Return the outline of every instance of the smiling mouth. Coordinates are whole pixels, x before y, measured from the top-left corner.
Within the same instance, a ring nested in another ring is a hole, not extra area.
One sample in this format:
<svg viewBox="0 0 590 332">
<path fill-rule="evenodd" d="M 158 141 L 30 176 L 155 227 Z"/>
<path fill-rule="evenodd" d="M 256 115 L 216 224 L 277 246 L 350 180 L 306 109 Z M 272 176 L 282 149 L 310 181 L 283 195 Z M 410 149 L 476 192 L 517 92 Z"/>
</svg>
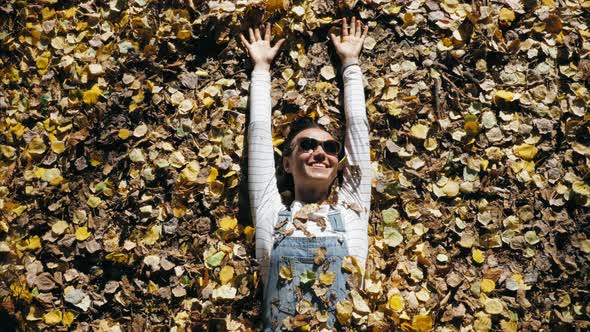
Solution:
<svg viewBox="0 0 590 332">
<path fill-rule="evenodd" d="M 326 168 L 328 167 L 324 164 L 320 163 L 314 163 L 316 164 L 312 164 L 311 167 L 314 168 Z"/>
</svg>

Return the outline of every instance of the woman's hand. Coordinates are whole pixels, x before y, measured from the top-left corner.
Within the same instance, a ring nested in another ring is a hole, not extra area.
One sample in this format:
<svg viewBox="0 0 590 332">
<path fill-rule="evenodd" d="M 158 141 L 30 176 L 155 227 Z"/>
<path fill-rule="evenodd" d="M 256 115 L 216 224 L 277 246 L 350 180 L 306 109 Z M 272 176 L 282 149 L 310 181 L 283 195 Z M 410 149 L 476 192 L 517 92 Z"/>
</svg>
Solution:
<svg viewBox="0 0 590 332">
<path fill-rule="evenodd" d="M 260 31 L 257 27 L 254 31 L 249 27 L 249 42 L 240 32 L 240 37 L 250 56 L 254 64 L 254 70 L 263 70 L 268 71 L 273 60 L 282 44 L 284 43 L 285 39 L 280 39 L 272 48 L 270 43 L 271 39 L 271 33 L 270 24 L 267 22 L 265 29 L 265 35 L 263 39 L 261 36 Z"/>
<path fill-rule="evenodd" d="M 330 36 L 338 55 L 343 65 L 345 65 L 358 62 L 358 58 L 362 49 L 363 44 L 368 32 L 368 26 L 361 23 L 362 22 L 354 17 L 352 17 L 350 28 L 348 27 L 346 18 L 343 18 L 341 36 L 338 37 L 330 32 Z"/>
</svg>

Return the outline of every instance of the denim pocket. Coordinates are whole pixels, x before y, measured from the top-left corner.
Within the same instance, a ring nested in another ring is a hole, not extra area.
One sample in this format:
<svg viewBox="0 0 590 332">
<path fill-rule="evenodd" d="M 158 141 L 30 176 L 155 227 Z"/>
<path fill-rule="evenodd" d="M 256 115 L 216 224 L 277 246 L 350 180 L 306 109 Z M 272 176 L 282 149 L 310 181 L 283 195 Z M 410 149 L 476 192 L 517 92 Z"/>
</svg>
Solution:
<svg viewBox="0 0 590 332">
<path fill-rule="evenodd" d="M 296 272 L 296 266 L 293 257 L 284 256 L 279 259 L 278 281 L 277 285 L 278 289 L 279 304 L 278 309 L 281 311 L 290 315 L 296 315 L 296 282 L 295 278 L 297 277 Z M 290 280 L 281 277 L 280 272 L 282 268 L 287 268 L 291 270 L 292 277 Z"/>
<path fill-rule="evenodd" d="M 314 266 L 314 257 L 283 256 L 280 260 L 279 271 L 281 267 L 290 267 L 292 275 L 292 280 L 281 279 L 279 283 L 279 310 L 290 315 L 295 315 L 297 303 L 302 299 L 306 299 L 313 303 L 312 295 L 313 291 L 311 287 L 314 281 L 312 280 L 306 283 L 302 282 L 302 276 L 307 270 L 316 273 L 316 279 L 319 275 L 317 272 L 317 266 Z"/>
<path fill-rule="evenodd" d="M 282 279 L 279 283 L 279 310 L 285 313 L 292 315 L 296 314 L 297 303 L 302 299 L 306 299 L 312 303 L 314 308 L 324 311 L 335 312 L 336 304 L 341 300 L 345 299 L 348 292 L 346 284 L 346 274 L 342 272 L 341 266 L 342 262 L 342 257 L 338 256 L 327 256 L 324 263 L 319 265 L 314 265 L 314 257 L 292 257 L 286 256 L 281 258 L 280 263 L 280 267 L 285 266 L 290 266 L 293 279 L 289 280 Z M 314 282 L 319 282 L 320 275 L 325 272 L 329 272 L 334 274 L 335 278 L 332 284 L 328 285 L 321 284 L 320 287 L 325 288 L 326 292 L 319 298 L 313 288 Z M 316 279 L 304 283 L 302 278 L 309 278 L 310 275 L 303 276 L 308 271 L 312 272 Z"/>
<path fill-rule="evenodd" d="M 336 256 L 330 256 L 325 258 L 329 265 L 326 272 L 330 272 L 335 274 L 335 280 L 331 285 L 327 286 L 328 290 L 326 293 L 326 299 L 329 301 L 326 304 L 326 309 L 330 312 L 335 312 L 336 304 L 341 300 L 345 299 L 348 292 L 346 284 L 346 274 L 342 270 L 342 257 Z M 320 267 L 320 274 L 322 270 Z"/>
</svg>

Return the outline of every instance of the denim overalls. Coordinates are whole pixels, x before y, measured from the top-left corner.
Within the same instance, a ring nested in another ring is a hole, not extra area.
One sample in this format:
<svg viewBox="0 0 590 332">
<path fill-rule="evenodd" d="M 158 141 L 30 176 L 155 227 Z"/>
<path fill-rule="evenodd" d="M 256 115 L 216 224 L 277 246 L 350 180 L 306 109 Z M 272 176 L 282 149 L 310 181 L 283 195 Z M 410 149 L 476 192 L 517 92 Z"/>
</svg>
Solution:
<svg viewBox="0 0 590 332">
<path fill-rule="evenodd" d="M 316 237 L 294 237 L 282 235 L 279 228 L 274 230 L 274 241 L 264 290 L 263 309 L 263 321 L 265 332 L 281 330 L 282 322 L 285 317 L 297 315 L 296 305 L 303 297 L 313 304 L 313 313 L 319 310 L 328 314 L 327 327 L 333 327 L 336 323 L 336 303 L 345 299 L 348 293 L 346 283 L 346 274 L 341 269 L 343 258 L 348 255 L 345 237 L 345 231 L 340 212 L 331 210 L 327 217 L 336 236 Z M 334 282 L 329 286 L 323 286 L 329 289 L 323 297 L 327 302 L 317 297 L 312 288 L 313 280 L 305 284 L 301 283 L 301 277 L 304 272 L 310 270 L 315 272 L 317 280 L 322 272 L 330 271 L 336 275 Z M 321 247 L 326 249 L 325 262 L 319 266 L 314 263 L 314 256 Z M 292 280 L 283 279 L 279 275 L 281 266 L 291 266 Z M 291 219 L 291 211 L 285 210 L 280 212 L 278 222 Z"/>
</svg>

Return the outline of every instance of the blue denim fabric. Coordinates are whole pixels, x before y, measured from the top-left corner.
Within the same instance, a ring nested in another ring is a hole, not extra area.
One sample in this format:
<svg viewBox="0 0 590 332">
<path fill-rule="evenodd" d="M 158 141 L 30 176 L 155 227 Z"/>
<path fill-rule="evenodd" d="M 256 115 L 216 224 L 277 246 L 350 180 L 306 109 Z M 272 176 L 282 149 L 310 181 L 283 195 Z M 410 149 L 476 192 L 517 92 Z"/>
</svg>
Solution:
<svg viewBox="0 0 590 332">
<path fill-rule="evenodd" d="M 271 254 L 269 269 L 264 289 L 263 310 L 263 316 L 264 332 L 280 331 L 283 319 L 287 317 L 296 315 L 296 305 L 303 297 L 313 304 L 314 311 L 321 310 L 328 313 L 327 327 L 334 327 L 336 323 L 336 303 L 346 298 L 348 291 L 346 285 L 346 275 L 341 268 L 343 258 L 348 255 L 343 222 L 339 211 L 333 211 L 328 214 L 328 218 L 333 230 L 338 233 L 337 236 L 319 237 L 291 237 L 280 234 L 280 229 L 275 229 L 275 240 Z M 301 274 L 307 270 L 315 271 L 317 278 L 323 272 L 326 264 L 314 265 L 314 256 L 317 250 L 322 247 L 326 249 L 326 261 L 328 265 L 327 270 L 333 272 L 336 277 L 332 285 L 328 286 L 328 291 L 325 296 L 327 303 L 318 298 L 311 287 L 313 283 L 301 284 L 300 280 Z M 290 265 L 293 273 L 293 280 L 284 280 L 279 277 L 280 268 L 285 265 Z M 279 222 L 291 217 L 291 212 L 286 210 L 279 213 Z"/>
</svg>

